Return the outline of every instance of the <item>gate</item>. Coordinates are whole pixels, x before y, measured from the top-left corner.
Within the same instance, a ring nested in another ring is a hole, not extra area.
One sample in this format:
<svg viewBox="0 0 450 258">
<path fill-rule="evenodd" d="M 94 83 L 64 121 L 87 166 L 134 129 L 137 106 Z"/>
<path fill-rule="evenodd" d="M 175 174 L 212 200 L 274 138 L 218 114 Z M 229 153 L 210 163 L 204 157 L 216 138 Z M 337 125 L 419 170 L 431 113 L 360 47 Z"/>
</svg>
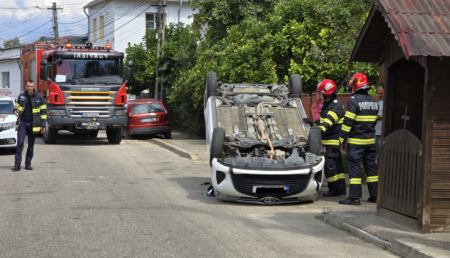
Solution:
<svg viewBox="0 0 450 258">
<path fill-rule="evenodd" d="M 421 141 L 414 135 L 410 132 L 402 129 L 393 132 L 386 137 L 382 145 L 383 151 L 381 164 L 382 168 L 379 171 L 379 185 L 378 203 L 379 207 L 403 214 L 413 218 L 418 218 L 419 191 L 420 190 L 419 179 L 421 160 Z"/>
</svg>

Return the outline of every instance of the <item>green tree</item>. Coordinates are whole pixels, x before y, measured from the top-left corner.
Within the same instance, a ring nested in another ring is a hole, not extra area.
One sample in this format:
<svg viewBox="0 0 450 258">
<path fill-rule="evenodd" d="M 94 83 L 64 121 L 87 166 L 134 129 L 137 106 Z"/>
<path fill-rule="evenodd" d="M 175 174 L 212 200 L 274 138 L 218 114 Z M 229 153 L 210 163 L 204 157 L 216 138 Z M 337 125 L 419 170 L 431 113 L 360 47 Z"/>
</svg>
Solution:
<svg viewBox="0 0 450 258">
<path fill-rule="evenodd" d="M 21 45 L 20 41 L 18 37 L 14 37 L 16 38 L 9 40 L 4 43 L 4 47 L 6 48 L 17 47 L 21 46 Z"/>
</svg>

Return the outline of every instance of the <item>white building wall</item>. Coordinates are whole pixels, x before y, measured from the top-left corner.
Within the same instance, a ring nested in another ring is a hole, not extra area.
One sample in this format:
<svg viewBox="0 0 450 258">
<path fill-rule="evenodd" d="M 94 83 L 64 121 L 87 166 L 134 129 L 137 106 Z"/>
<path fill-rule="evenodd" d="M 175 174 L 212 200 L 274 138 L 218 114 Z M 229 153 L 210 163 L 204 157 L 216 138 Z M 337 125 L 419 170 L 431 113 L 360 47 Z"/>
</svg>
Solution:
<svg viewBox="0 0 450 258">
<path fill-rule="evenodd" d="M 106 45 L 106 41 L 109 40 L 113 49 L 120 52 L 125 52 L 129 42 L 131 45 L 141 43 L 146 31 L 146 13 L 157 13 L 156 6 L 151 6 L 156 1 L 147 1 L 143 2 L 139 0 L 113 0 L 103 7 L 104 1 L 98 4 L 89 8 L 89 27 L 89 42 L 92 42 L 93 36 L 92 29 L 93 19 L 97 17 L 97 25 L 99 25 L 99 17 L 103 11 L 105 14 L 105 41 L 94 43 L 97 47 Z M 180 4 L 180 0 L 167 0 L 167 23 L 178 23 L 178 11 Z M 180 15 L 180 20 L 185 24 L 190 24 L 194 21 L 190 16 L 194 13 L 191 8 L 188 0 L 183 0 Z M 99 35 L 99 30 L 97 27 L 97 38 Z"/>
<path fill-rule="evenodd" d="M 12 91 L 11 96 L 17 97 L 21 92 L 22 87 L 21 86 L 21 72 L 19 66 L 19 61 L 21 48 L 10 48 L 8 49 L 1 49 L 0 52 L 0 91 Z M 10 72 L 10 88 L 3 88 L 3 72 Z"/>
</svg>

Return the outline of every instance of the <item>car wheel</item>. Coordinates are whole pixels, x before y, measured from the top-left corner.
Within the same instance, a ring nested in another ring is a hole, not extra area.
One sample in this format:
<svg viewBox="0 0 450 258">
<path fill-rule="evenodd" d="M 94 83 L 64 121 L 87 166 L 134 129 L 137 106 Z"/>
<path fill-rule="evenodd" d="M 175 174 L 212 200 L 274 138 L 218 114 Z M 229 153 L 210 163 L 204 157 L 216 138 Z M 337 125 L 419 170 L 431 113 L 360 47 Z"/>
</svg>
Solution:
<svg viewBox="0 0 450 258">
<path fill-rule="evenodd" d="M 131 137 L 129 134 L 128 134 L 126 129 L 124 129 L 123 132 L 123 138 L 127 140 L 132 138 Z"/>
<path fill-rule="evenodd" d="M 171 139 L 171 130 L 167 131 L 169 132 L 164 133 L 165 140 L 166 139 Z"/>
<path fill-rule="evenodd" d="M 215 158 L 221 158 L 222 156 L 224 137 L 225 139 L 225 132 L 224 128 L 219 127 L 215 127 L 213 131 L 212 138 L 210 146 L 210 166 L 212 166 L 212 160 Z"/>
<path fill-rule="evenodd" d="M 120 127 L 118 128 L 114 128 L 106 129 L 108 142 L 112 144 L 120 144 L 121 140 L 122 140 L 123 128 L 124 127 Z"/>
<path fill-rule="evenodd" d="M 319 127 L 312 127 L 310 128 L 309 141 L 309 152 L 314 154 L 318 156 L 320 156 L 322 152 L 322 147 L 321 132 L 321 128 Z"/>
<path fill-rule="evenodd" d="M 295 94 L 299 96 L 297 97 L 301 97 L 302 93 L 302 83 L 301 78 L 299 74 L 291 74 L 289 78 L 289 82 L 288 86 L 290 93 L 291 94 Z"/>
<path fill-rule="evenodd" d="M 205 103 L 206 103 L 208 98 L 214 93 L 217 91 L 217 74 L 214 72 L 208 72 L 206 78 L 206 96 Z"/>
</svg>

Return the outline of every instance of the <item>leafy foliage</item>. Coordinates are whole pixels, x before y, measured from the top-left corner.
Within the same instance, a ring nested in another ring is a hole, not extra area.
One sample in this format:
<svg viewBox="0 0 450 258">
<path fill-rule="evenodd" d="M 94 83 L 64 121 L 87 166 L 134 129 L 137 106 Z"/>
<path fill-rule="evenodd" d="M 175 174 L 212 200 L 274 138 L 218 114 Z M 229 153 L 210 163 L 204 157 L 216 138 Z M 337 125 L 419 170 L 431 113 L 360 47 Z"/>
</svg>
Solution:
<svg viewBox="0 0 450 258">
<path fill-rule="evenodd" d="M 21 46 L 21 45 L 20 41 L 18 37 L 14 37 L 16 38 L 9 40 L 4 43 L 4 47 L 6 48 L 17 47 Z"/>
<path fill-rule="evenodd" d="M 362 63 L 348 63 L 348 59 L 374 0 L 196 0 L 192 0 L 192 7 L 200 12 L 194 15 L 194 26 L 172 25 L 166 29 L 166 39 L 163 46 L 164 56 L 159 61 L 160 70 L 165 72 L 163 78 L 155 78 L 154 73 L 156 40 L 148 41 L 154 37 L 147 36 L 144 43 L 127 48 L 127 58 L 136 60 L 136 80 L 132 87 L 133 94 L 144 88 L 152 88 L 156 79 L 165 81 L 167 99 L 180 114 L 186 129 L 193 134 L 203 134 L 203 103 L 206 73 L 213 71 L 217 73 L 219 81 L 228 82 L 285 83 L 290 74 L 299 73 L 302 77 L 304 92 L 313 92 L 318 82 L 324 79 L 332 79 L 343 88 L 354 73 L 362 72 L 367 75 L 371 84 L 376 84 L 378 77 L 378 70 L 375 65 Z M 207 24 L 206 38 L 201 39 L 200 33 Z"/>
</svg>

